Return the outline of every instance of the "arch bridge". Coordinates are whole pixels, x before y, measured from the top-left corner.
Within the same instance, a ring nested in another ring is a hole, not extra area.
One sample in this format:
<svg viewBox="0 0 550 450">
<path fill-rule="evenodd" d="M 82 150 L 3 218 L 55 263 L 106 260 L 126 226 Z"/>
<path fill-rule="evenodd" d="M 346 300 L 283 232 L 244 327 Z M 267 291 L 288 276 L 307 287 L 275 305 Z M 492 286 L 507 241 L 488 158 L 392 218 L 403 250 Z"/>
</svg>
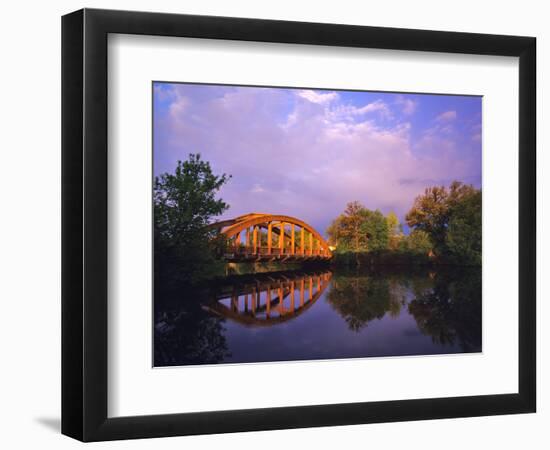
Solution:
<svg viewBox="0 0 550 450">
<path fill-rule="evenodd" d="M 290 216 L 259 213 L 251 213 L 231 219 L 218 222 L 209 226 L 213 229 L 217 229 L 227 239 L 228 245 L 224 257 L 227 261 L 276 261 L 327 260 L 331 258 L 332 254 L 328 244 L 325 240 L 313 227 L 301 220 Z"/>
</svg>

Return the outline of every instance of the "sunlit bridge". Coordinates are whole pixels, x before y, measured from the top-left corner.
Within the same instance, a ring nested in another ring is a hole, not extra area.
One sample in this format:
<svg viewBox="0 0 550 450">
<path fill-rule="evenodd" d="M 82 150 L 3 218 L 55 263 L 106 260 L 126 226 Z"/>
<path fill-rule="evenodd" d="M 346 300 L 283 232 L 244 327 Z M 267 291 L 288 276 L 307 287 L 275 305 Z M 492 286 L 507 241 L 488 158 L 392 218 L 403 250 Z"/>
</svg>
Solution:
<svg viewBox="0 0 550 450">
<path fill-rule="evenodd" d="M 329 245 L 321 235 L 312 227 L 300 219 L 284 215 L 277 215 L 258 213 L 252 213 L 212 224 L 211 228 L 220 230 L 221 234 L 227 238 L 228 245 L 223 257 L 229 261 L 270 261 L 325 260 L 330 259 L 332 255 Z"/>
<path fill-rule="evenodd" d="M 309 309 L 320 297 L 329 284 L 332 273 L 328 271 L 310 274 L 276 275 L 259 278 L 239 286 L 235 286 L 229 291 L 218 293 L 211 303 L 203 306 L 204 309 L 217 315 L 237 322 L 244 325 L 270 326 L 293 319 Z"/>
</svg>

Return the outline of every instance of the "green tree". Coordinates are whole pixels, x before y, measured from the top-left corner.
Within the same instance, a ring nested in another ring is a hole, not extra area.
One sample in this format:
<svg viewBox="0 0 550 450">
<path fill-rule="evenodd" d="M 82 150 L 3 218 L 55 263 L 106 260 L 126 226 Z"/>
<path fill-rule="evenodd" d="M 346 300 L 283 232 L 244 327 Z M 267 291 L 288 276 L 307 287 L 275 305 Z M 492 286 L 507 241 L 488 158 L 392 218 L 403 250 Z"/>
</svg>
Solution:
<svg viewBox="0 0 550 450">
<path fill-rule="evenodd" d="M 408 236 L 403 240 L 403 244 L 404 249 L 417 253 L 428 254 L 432 248 L 433 245 L 427 232 L 419 229 L 415 229 L 410 232 Z"/>
<path fill-rule="evenodd" d="M 389 242 L 388 224 L 385 216 L 378 210 L 372 211 L 365 208 L 361 213 L 363 220 L 361 228 L 361 232 L 367 236 L 368 248 L 369 251 L 376 251 L 388 248 Z"/>
<path fill-rule="evenodd" d="M 367 246 L 367 236 L 362 227 L 364 219 L 362 213 L 365 209 L 358 201 L 348 203 L 346 207 L 344 214 L 340 216 L 338 234 L 347 245 L 350 248 L 355 251 L 366 250 Z"/>
<path fill-rule="evenodd" d="M 396 250 L 403 238 L 402 227 L 397 216 L 394 212 L 390 212 L 386 217 L 389 238 L 388 247 L 392 250 Z"/>
<path fill-rule="evenodd" d="M 411 228 L 426 232 L 429 236 L 437 255 L 450 259 L 457 263 L 471 264 L 475 261 L 480 261 L 481 255 L 481 192 L 470 185 L 466 185 L 455 180 L 448 188 L 441 186 L 430 187 L 425 190 L 424 194 L 416 198 L 413 206 L 406 216 L 407 223 Z"/>
<path fill-rule="evenodd" d="M 397 216 L 394 212 L 389 212 L 386 218 L 388 229 L 390 236 L 393 235 L 397 235 L 400 231 L 400 224 L 399 220 Z"/>
<path fill-rule="evenodd" d="M 386 249 L 388 245 L 388 225 L 385 217 L 379 210 L 373 211 L 366 208 L 357 201 L 348 204 L 343 214 L 337 217 L 327 229 L 327 233 L 330 243 L 336 246 L 338 251 L 342 252 L 347 251 L 359 252 L 364 251 Z"/>
<path fill-rule="evenodd" d="M 437 248 L 442 251 L 444 245 L 446 229 L 448 224 L 449 216 L 448 191 L 444 186 L 426 187 L 424 194 L 416 198 L 412 207 L 406 216 L 407 224 L 411 227 L 428 233 Z"/>
<path fill-rule="evenodd" d="M 481 265 L 482 235 L 481 198 L 481 192 L 478 191 L 465 198 L 454 207 L 453 213 L 450 219 L 446 239 L 446 244 L 452 259 L 465 264 L 477 265 Z"/>
<path fill-rule="evenodd" d="M 193 283 L 209 277 L 216 269 L 215 251 L 216 239 L 216 232 L 207 227 L 213 217 L 221 214 L 229 207 L 223 200 L 216 198 L 217 191 L 231 178 L 227 174 L 214 175 L 208 162 L 201 160 L 200 154 L 190 154 L 187 161 L 178 161 L 174 174 L 165 173 L 154 179 L 154 226 L 155 248 L 155 275 L 162 278 L 167 277 Z"/>
</svg>

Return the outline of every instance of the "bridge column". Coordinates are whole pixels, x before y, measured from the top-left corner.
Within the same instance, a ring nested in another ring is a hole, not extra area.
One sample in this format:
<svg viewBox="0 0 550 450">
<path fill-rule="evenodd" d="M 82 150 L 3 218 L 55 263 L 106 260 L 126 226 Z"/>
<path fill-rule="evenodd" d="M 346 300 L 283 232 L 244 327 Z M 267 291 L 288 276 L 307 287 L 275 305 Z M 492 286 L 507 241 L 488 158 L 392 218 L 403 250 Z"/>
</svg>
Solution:
<svg viewBox="0 0 550 450">
<path fill-rule="evenodd" d="M 279 244 L 280 254 L 282 255 L 284 252 L 284 243 L 285 227 L 285 223 L 283 222 L 280 223 L 279 240 Z"/>
<path fill-rule="evenodd" d="M 309 236 L 309 254 L 310 256 L 313 255 L 313 235 L 310 231 Z"/>
<path fill-rule="evenodd" d="M 295 224 L 291 224 L 291 250 L 290 252 L 293 256 L 295 253 Z"/>
<path fill-rule="evenodd" d="M 245 253 L 247 253 L 250 245 L 250 230 L 248 227 L 245 232 Z"/>
<path fill-rule="evenodd" d="M 235 237 L 234 246 L 237 251 L 240 241 L 240 232 L 235 235 Z"/>
<path fill-rule="evenodd" d="M 269 255 L 271 255 L 272 241 L 272 222 L 269 222 L 268 226 L 267 245 L 268 248 L 267 253 Z"/>
<path fill-rule="evenodd" d="M 258 244 L 258 226 L 254 226 L 253 229 L 253 254 L 257 254 Z"/>
<path fill-rule="evenodd" d="M 300 253 L 303 257 L 304 253 L 305 243 L 305 231 L 303 227 L 301 229 L 301 233 L 300 238 L 301 236 L 300 245 Z"/>
</svg>

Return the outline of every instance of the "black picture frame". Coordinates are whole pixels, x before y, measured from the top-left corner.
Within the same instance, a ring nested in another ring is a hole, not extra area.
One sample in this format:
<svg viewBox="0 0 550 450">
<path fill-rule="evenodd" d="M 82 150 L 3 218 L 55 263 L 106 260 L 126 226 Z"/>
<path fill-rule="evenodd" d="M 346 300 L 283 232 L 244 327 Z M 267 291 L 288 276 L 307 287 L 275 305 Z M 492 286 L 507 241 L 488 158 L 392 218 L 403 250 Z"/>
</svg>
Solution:
<svg viewBox="0 0 550 450">
<path fill-rule="evenodd" d="M 62 17 L 62 433 L 83 441 L 93 441 L 308 427 L 536 412 L 536 67 L 536 38 L 526 37 L 402 29 L 234 18 L 84 9 Z M 510 56 L 519 57 L 519 323 L 519 393 L 460 397 L 320 405 L 109 418 L 107 414 L 108 385 L 107 378 L 107 197 L 107 37 L 110 33 L 201 38 L 385 49 Z"/>
</svg>

